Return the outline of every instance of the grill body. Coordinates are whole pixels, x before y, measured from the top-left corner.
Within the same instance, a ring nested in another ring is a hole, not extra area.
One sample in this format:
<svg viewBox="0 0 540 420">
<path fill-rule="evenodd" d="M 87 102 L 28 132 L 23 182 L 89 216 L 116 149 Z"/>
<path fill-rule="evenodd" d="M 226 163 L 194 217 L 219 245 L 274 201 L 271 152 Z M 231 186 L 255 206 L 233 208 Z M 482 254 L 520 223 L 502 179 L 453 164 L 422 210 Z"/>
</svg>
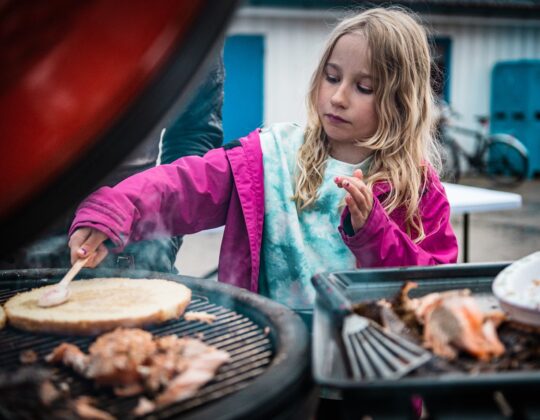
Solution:
<svg viewBox="0 0 540 420">
<path fill-rule="evenodd" d="M 281 418 L 299 417 L 310 410 L 313 391 L 309 373 L 308 352 L 308 335 L 302 321 L 291 311 L 279 304 L 249 292 L 219 283 L 169 274 L 118 270 L 83 270 L 79 278 L 104 277 L 158 278 L 181 282 L 192 290 L 193 297 L 187 311 L 203 311 L 216 315 L 217 319 L 210 325 L 199 322 L 188 322 L 182 319 L 147 328 L 154 335 L 160 336 L 173 334 L 198 338 L 231 354 L 232 360 L 218 371 L 218 375 L 192 398 L 165 408 L 152 414 L 151 418 L 175 418 L 179 416 L 186 419 L 220 418 L 249 418 L 255 415 L 259 418 Z M 40 356 L 36 367 L 44 367 L 43 357 L 59 344 L 65 341 L 75 344 L 85 351 L 96 337 L 55 336 L 48 334 L 33 334 L 8 327 L 0 332 L 0 371 L 7 372 L 16 370 L 20 365 L 19 356 L 22 351 L 32 349 Z M 95 388 L 91 381 L 81 378 L 70 369 L 62 367 L 55 367 L 55 380 L 69 382 L 72 396 L 91 395 L 97 398 L 98 406 L 110 412 L 119 418 L 128 418 L 139 397 L 118 398 L 107 388 Z M 0 304 L 16 293 L 54 282 L 61 278 L 65 270 L 38 269 L 17 271 L 12 270 L 0 272 Z"/>
</svg>

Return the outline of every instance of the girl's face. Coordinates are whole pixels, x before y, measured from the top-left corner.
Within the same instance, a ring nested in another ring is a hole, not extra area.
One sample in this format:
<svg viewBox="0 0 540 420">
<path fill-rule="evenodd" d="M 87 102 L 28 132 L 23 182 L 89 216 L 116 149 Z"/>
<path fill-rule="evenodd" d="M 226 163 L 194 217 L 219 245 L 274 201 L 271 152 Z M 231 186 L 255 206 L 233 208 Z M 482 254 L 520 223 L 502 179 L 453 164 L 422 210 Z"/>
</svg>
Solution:
<svg viewBox="0 0 540 420">
<path fill-rule="evenodd" d="M 317 110 L 333 151 L 339 149 L 350 152 L 354 150 L 351 145 L 370 137 L 375 133 L 378 125 L 378 119 L 375 109 L 374 81 L 370 71 L 371 65 L 370 52 L 366 38 L 359 34 L 346 34 L 337 41 L 325 66 L 318 94 Z"/>
</svg>

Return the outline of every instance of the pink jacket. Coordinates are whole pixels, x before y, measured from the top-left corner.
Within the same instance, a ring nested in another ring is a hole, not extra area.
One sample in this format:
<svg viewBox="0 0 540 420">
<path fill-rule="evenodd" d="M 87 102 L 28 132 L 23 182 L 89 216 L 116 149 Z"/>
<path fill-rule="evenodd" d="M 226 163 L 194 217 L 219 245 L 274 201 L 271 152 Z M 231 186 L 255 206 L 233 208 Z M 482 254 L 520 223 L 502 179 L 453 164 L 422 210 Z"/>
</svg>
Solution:
<svg viewBox="0 0 540 420">
<path fill-rule="evenodd" d="M 121 251 L 129 242 L 169 235 L 191 234 L 203 230 L 225 225 L 219 261 L 218 280 L 257 292 L 264 216 L 264 191 L 262 154 L 258 129 L 240 140 L 209 152 L 204 157 L 192 156 L 184 157 L 168 165 L 161 165 L 128 178 L 113 188 L 103 187 L 84 200 L 79 207 L 69 233 L 80 227 L 93 227 L 105 233 L 114 244 L 114 250 Z M 381 267 L 442 264 L 455 262 L 457 258 L 457 241 L 449 222 L 450 210 L 444 189 L 437 177 L 433 172 L 420 203 L 422 218 L 427 238 L 415 245 L 404 231 L 403 212 L 399 209 L 387 216 L 379 201 L 390 188 L 384 182 L 374 186 L 374 207 L 364 227 L 354 235 L 348 236 L 343 226 L 348 213 L 344 211 L 339 229 L 344 241 L 356 257 L 359 267 Z"/>
</svg>

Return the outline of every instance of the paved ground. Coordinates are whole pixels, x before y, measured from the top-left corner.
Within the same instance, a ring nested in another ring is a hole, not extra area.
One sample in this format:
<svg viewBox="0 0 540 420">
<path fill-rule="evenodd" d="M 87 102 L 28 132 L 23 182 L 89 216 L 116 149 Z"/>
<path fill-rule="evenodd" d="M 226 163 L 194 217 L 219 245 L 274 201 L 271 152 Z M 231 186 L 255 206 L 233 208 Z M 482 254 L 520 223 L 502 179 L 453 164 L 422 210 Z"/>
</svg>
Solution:
<svg viewBox="0 0 540 420">
<path fill-rule="evenodd" d="M 504 190 L 521 194 L 523 199 L 523 207 L 515 210 L 476 214 L 470 215 L 470 227 L 469 258 L 471 262 L 482 262 L 511 261 L 540 250 L 540 180 L 531 180 L 516 188 Z M 177 266 L 181 274 L 196 276 L 203 276 L 217 267 L 218 258 L 222 235 L 222 230 L 215 230 L 186 237 L 177 260 Z M 487 180 L 470 177 L 462 180 L 461 184 L 497 189 Z M 460 216 L 452 218 L 452 223 L 461 245 L 462 227 L 462 220 Z"/>
</svg>

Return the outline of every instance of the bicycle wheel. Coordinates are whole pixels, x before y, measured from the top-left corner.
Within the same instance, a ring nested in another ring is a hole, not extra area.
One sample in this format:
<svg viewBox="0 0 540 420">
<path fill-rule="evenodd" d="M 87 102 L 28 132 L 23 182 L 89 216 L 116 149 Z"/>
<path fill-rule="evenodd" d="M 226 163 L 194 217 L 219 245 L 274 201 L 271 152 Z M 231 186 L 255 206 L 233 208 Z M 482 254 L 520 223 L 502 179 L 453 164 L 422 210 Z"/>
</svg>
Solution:
<svg viewBox="0 0 540 420">
<path fill-rule="evenodd" d="M 488 144 L 484 158 L 486 174 L 497 184 L 507 186 L 517 185 L 525 180 L 527 176 L 529 163 L 528 153 L 524 145 L 515 138 L 509 135 L 498 134 L 488 137 Z"/>
<path fill-rule="evenodd" d="M 442 164 L 442 170 L 441 179 L 446 182 L 458 183 L 460 179 L 461 173 L 459 157 L 459 150 L 453 138 L 445 138 L 442 142 L 443 148 L 441 152 Z"/>
</svg>

